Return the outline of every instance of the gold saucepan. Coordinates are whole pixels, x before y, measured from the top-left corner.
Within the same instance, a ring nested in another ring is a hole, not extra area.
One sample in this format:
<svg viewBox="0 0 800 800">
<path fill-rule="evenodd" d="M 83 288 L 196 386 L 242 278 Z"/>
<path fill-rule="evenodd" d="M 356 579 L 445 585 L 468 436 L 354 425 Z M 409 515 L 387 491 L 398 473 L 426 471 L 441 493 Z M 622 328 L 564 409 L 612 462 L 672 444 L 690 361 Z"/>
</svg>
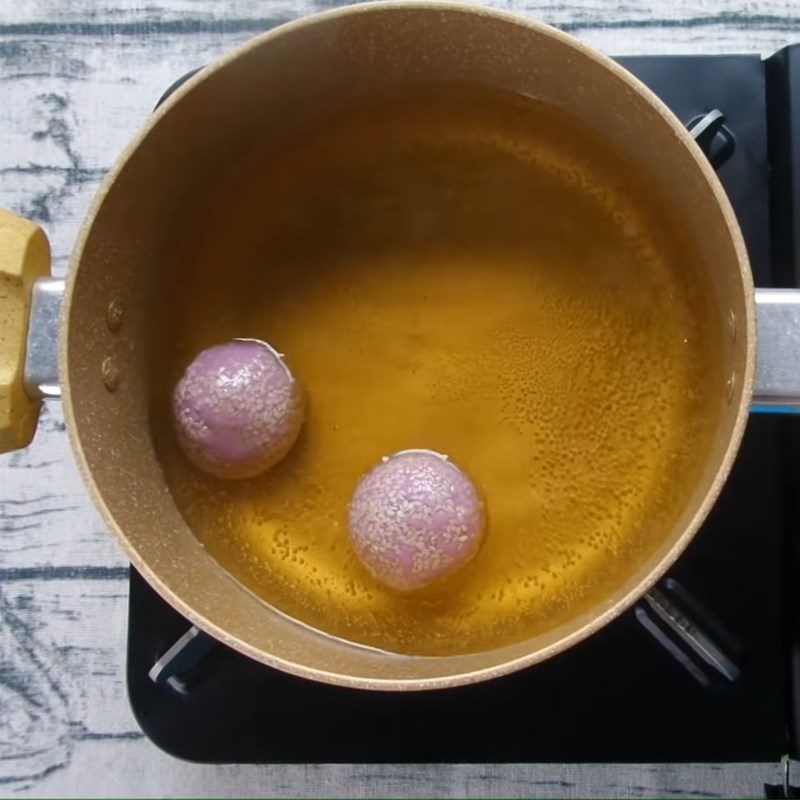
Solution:
<svg viewBox="0 0 800 800">
<path fill-rule="evenodd" d="M 717 177 L 678 119 L 643 85 L 615 63 L 567 35 L 541 24 L 476 7 L 433 3 L 378 3 L 340 9 L 293 22 L 259 36 L 195 75 L 168 98 L 125 151 L 102 185 L 79 235 L 66 284 L 49 278 L 49 246 L 40 228 L 4 212 L 0 219 L 0 451 L 25 447 L 33 436 L 42 396 L 61 395 L 75 456 L 94 500 L 134 567 L 185 617 L 220 641 L 263 663 L 315 680 L 362 688 L 396 690 L 436 688 L 481 681 L 537 663 L 580 641 L 620 614 L 655 583 L 682 552 L 704 520 L 732 466 L 756 390 L 760 404 L 800 405 L 800 291 L 754 291 L 747 255 L 737 221 Z M 306 122 L 334 110 L 355 93 L 417 81 L 471 82 L 521 93 L 565 109 L 602 134 L 636 162 L 648 164 L 654 180 L 676 208 L 711 279 L 723 330 L 723 383 L 720 388 L 715 438 L 689 502 L 657 551 L 593 612 L 534 638 L 502 648 L 465 655 L 431 658 L 382 653 L 327 637 L 271 609 L 236 582 L 211 558 L 186 525 L 168 490 L 149 435 L 146 363 L 165 281 L 169 281 L 172 233 L 177 223 L 193 210 L 193 200 L 215 185 L 257 139 L 267 144 Z M 756 377 L 757 315 L 759 369 Z"/>
</svg>

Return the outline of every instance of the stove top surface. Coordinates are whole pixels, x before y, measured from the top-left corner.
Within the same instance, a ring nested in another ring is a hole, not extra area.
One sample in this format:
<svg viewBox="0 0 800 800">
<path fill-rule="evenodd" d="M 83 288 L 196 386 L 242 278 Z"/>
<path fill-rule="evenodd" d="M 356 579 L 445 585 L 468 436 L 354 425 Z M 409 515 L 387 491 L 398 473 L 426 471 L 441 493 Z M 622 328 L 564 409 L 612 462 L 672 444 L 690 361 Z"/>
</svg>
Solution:
<svg viewBox="0 0 800 800">
<path fill-rule="evenodd" d="M 432 692 L 396 694 L 350 690 L 313 683 L 264 667 L 218 644 L 175 684 L 155 683 L 147 676 L 152 666 L 190 625 L 154 593 L 136 572 L 131 570 L 127 682 L 132 707 L 145 733 L 159 746 L 178 757 L 207 762 L 491 762 L 776 761 L 793 748 L 788 644 L 795 631 L 788 627 L 786 569 L 797 543 L 788 535 L 798 517 L 798 470 L 792 453 L 800 453 L 800 418 L 752 415 L 732 473 L 710 517 L 658 590 L 594 636 L 551 660 L 511 676 L 474 686 Z M 785 211 L 793 160 L 783 123 L 800 109 L 790 103 L 790 89 L 800 94 L 797 50 L 789 48 L 766 63 L 754 56 L 631 57 L 618 60 L 649 85 L 687 125 L 718 107 L 725 115 L 725 129 L 718 134 L 717 151 L 726 158 L 718 170 L 746 238 L 756 285 L 782 285 L 795 279 L 786 265 L 795 252 L 782 223 L 792 220 L 769 209 L 778 200 Z"/>
</svg>

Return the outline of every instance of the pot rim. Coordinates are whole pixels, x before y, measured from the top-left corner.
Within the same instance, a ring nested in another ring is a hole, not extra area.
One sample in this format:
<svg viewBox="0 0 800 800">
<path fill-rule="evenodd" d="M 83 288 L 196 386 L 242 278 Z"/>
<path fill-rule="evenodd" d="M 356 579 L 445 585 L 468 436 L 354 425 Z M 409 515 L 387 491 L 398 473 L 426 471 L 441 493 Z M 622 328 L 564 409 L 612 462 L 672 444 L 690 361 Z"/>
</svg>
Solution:
<svg viewBox="0 0 800 800">
<path fill-rule="evenodd" d="M 541 662 L 581 642 L 626 611 L 663 576 L 687 547 L 713 506 L 727 478 L 739 448 L 749 413 L 755 370 L 756 336 L 754 286 L 746 248 L 733 208 L 718 177 L 700 148 L 666 104 L 636 77 L 607 56 L 569 34 L 540 21 L 509 12 L 447 0 L 377 0 L 328 10 L 289 21 L 254 37 L 225 54 L 197 72 L 165 99 L 123 150 L 103 180 L 82 223 L 69 264 L 63 307 L 59 328 L 59 373 L 61 377 L 64 418 L 78 467 L 92 499 L 127 558 L 155 591 L 193 625 L 235 650 L 263 664 L 297 676 L 329 684 L 369 690 L 396 691 L 439 689 L 471 684 L 506 675 Z M 344 675 L 296 663 L 262 650 L 233 635 L 192 608 L 159 577 L 133 547 L 105 503 L 85 457 L 74 414 L 68 364 L 71 301 L 85 244 L 103 200 L 132 155 L 149 133 L 176 103 L 215 72 L 246 53 L 290 32 L 347 16 L 378 13 L 401 9 L 458 12 L 480 18 L 491 18 L 511 23 L 555 39 L 610 71 L 613 75 L 642 97 L 671 129 L 706 180 L 722 212 L 735 252 L 745 296 L 746 357 L 739 406 L 727 447 L 707 494 L 687 526 L 661 561 L 612 606 L 590 618 L 586 624 L 545 647 L 494 666 L 441 677 L 388 679 Z"/>
</svg>

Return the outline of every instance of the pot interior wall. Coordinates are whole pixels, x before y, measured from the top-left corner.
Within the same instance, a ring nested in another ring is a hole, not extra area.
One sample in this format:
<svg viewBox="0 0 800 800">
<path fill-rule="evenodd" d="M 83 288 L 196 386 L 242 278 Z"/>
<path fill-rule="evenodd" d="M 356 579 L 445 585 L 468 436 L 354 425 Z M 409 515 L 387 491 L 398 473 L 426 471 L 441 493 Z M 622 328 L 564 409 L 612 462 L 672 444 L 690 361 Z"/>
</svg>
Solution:
<svg viewBox="0 0 800 800">
<path fill-rule="evenodd" d="M 315 677 L 357 682 L 432 681 L 498 667 L 531 654 L 544 658 L 560 641 L 579 637 L 588 624 L 614 609 L 658 567 L 676 557 L 728 454 L 738 419 L 748 401 L 747 347 L 752 344 L 747 280 L 740 274 L 735 235 L 692 151 L 665 121 L 662 110 L 630 83 L 565 37 L 483 11 L 424 6 L 393 7 L 376 5 L 335 13 L 261 37 L 232 59 L 207 71 L 167 102 L 107 182 L 74 260 L 65 349 L 66 403 L 76 447 L 100 505 L 133 562 L 165 597 L 209 630 L 253 656 Z M 724 336 L 724 375 L 734 380 L 731 388 L 708 386 L 719 398 L 719 425 L 705 472 L 683 516 L 650 561 L 593 614 L 542 636 L 510 647 L 472 655 L 432 659 L 388 655 L 332 640 L 282 617 L 232 580 L 208 555 L 183 522 L 164 481 L 148 432 L 146 362 L 157 340 L 182 225 L 202 208 L 203 197 L 225 179 L 243 152 L 275 146 L 295 128 L 344 104 L 357 93 L 400 82 L 426 80 L 467 81 L 514 90 L 564 107 L 615 142 L 648 170 L 665 195 L 686 212 L 686 226 L 713 279 L 721 320 L 731 323 Z M 115 299 L 126 305 L 122 329 L 114 334 L 107 325 L 107 307 Z M 116 392 L 105 389 L 101 369 L 110 358 L 121 375 Z"/>
</svg>

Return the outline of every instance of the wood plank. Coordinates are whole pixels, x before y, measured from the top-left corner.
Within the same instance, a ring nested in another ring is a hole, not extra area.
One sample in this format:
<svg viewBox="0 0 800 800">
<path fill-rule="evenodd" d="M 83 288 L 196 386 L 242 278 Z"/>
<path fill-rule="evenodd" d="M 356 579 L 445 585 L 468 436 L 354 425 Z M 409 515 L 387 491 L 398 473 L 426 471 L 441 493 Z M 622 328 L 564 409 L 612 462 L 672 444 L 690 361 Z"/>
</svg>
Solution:
<svg viewBox="0 0 800 800">
<path fill-rule="evenodd" d="M 109 581 L 74 580 L 48 581 L 5 578 L 0 589 L 0 624 L 4 633 L 0 640 L 0 707 L 2 711 L 0 750 L 0 785 L 13 786 L 15 790 L 35 785 L 40 778 L 67 767 L 78 744 L 111 738 L 126 739 L 142 737 L 125 704 L 116 702 L 113 715 L 107 712 L 108 702 L 124 697 L 124 672 L 121 668 L 126 584 L 117 578 Z"/>
<path fill-rule="evenodd" d="M 561 798 L 652 797 L 667 798 L 762 797 L 764 783 L 779 784 L 781 769 L 776 765 L 727 765 L 711 768 L 700 765 L 683 765 L 677 778 L 675 769 L 636 765 L 377 765 L 326 765 L 270 766 L 227 765 L 201 766 L 181 762 L 154 750 L 147 741 L 100 741 L 91 747 L 81 746 L 75 750 L 69 769 L 54 773 L 39 782 L 34 789 L 15 791 L 14 797 L 171 797 L 216 798 L 220 797 L 345 798 Z M 77 776 L 98 775 L 92 782 Z"/>
<path fill-rule="evenodd" d="M 642 52 L 654 48 L 663 53 L 662 45 L 671 41 L 679 48 L 694 44 L 708 51 L 723 52 L 733 44 L 735 49 L 754 50 L 791 40 L 797 30 L 800 12 L 793 0 L 761 0 L 757 3 L 738 0 L 637 0 L 621 3 L 616 0 L 584 0 L 580 2 L 538 2 L 534 0 L 492 0 L 488 5 L 537 17 L 619 52 Z M 343 4 L 337 0 L 272 0 L 267 4 L 250 0 L 224 0 L 212 4 L 189 0 L 163 0 L 142 6 L 123 1 L 96 3 L 86 0 L 64 3 L 59 0 L 25 0 L 0 11 L 0 35 L 78 37 L 137 38 L 167 35 L 172 38 L 189 35 L 203 35 L 211 38 L 236 36 L 242 38 L 256 34 L 284 20 Z"/>
<path fill-rule="evenodd" d="M 37 576 L 43 581 L 66 570 L 77 570 L 76 575 L 82 570 L 96 567 L 121 569 L 125 564 L 121 553 L 88 498 L 81 478 L 74 463 L 58 405 L 48 403 L 33 444 L 27 450 L 0 457 L 0 585 L 21 576 Z"/>
<path fill-rule="evenodd" d="M 192 33 L 225 29 L 230 31 L 248 22 L 251 32 L 263 21 L 287 16 L 293 17 L 344 4 L 335 0 L 272 0 L 268 3 L 258 0 L 215 0 L 214 4 L 199 0 L 153 0 L 145 5 L 119 0 L 74 0 L 66 4 L 61 0 L 19 0 L 0 9 L 0 25 L 10 32 L 54 33 L 79 35 L 94 32 L 140 35 L 144 30 Z M 535 13 L 555 23 L 606 27 L 610 25 L 661 26 L 665 23 L 689 27 L 708 21 L 730 24 L 766 25 L 786 27 L 797 23 L 798 7 L 792 0 L 760 0 L 754 3 L 743 0 L 650 0 L 570 0 L 562 2 L 523 0 L 496 3 L 498 7 Z"/>
</svg>

